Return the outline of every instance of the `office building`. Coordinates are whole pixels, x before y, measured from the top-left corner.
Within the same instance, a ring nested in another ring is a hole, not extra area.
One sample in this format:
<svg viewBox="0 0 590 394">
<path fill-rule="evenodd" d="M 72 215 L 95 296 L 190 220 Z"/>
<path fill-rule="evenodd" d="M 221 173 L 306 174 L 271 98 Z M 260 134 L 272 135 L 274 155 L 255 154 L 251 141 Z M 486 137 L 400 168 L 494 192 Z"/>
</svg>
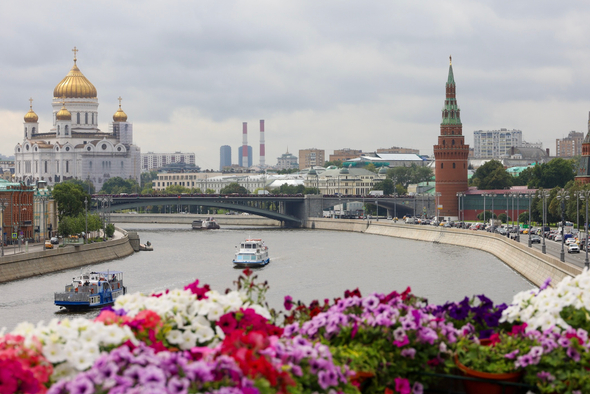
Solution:
<svg viewBox="0 0 590 394">
<path fill-rule="evenodd" d="M 482 130 L 474 131 L 474 158 L 492 158 L 497 159 L 509 155 L 510 149 L 512 147 L 520 147 L 522 143 L 522 131 L 518 130 L 508 130 L 504 128 L 498 130 L 492 130 L 484 131 Z"/>
<path fill-rule="evenodd" d="M 142 159 L 142 172 L 156 170 L 171 164 L 176 164 L 183 163 L 191 166 L 195 165 L 195 153 L 184 153 L 180 152 L 168 153 L 158 153 L 150 152 L 141 155 Z"/>
<path fill-rule="evenodd" d="M 570 131 L 567 137 L 560 139 L 556 139 L 556 157 L 563 157 L 570 158 L 576 156 L 582 155 L 582 145 L 584 138 L 584 134 L 581 132 Z"/>
<path fill-rule="evenodd" d="M 231 147 L 228 145 L 224 145 L 220 147 L 220 171 L 222 171 L 224 167 L 231 167 L 232 163 L 231 158 Z"/>
<path fill-rule="evenodd" d="M 325 163 L 325 151 L 320 149 L 311 148 L 309 149 L 299 150 L 299 169 L 309 168 L 313 166 L 323 166 Z"/>
</svg>

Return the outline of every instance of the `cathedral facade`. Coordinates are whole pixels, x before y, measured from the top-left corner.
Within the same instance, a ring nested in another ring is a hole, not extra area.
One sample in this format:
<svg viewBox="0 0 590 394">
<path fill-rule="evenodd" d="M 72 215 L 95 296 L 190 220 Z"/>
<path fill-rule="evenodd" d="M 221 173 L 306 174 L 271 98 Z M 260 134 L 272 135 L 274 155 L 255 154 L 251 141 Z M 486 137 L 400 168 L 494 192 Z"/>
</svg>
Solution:
<svg viewBox="0 0 590 394">
<path fill-rule="evenodd" d="M 15 146 L 15 181 L 29 185 L 41 181 L 46 181 L 49 186 L 70 179 L 78 179 L 84 181 L 91 181 L 98 192 L 104 183 L 111 177 L 120 177 L 124 179 L 135 179 L 139 184 L 141 168 L 141 149 L 133 143 L 133 124 L 127 121 L 127 116 L 121 108 L 121 98 L 119 98 L 119 108 L 113 116 L 113 122 L 109 124 L 109 132 L 102 132 L 98 127 L 98 106 L 97 91 L 93 84 L 84 76 L 77 66 L 76 49 L 74 47 L 74 64 L 70 71 L 54 89 L 52 105 L 53 109 L 52 129 L 45 131 L 40 131 L 38 117 L 32 108 L 32 98 L 30 108 L 24 119 L 23 142 Z"/>
</svg>

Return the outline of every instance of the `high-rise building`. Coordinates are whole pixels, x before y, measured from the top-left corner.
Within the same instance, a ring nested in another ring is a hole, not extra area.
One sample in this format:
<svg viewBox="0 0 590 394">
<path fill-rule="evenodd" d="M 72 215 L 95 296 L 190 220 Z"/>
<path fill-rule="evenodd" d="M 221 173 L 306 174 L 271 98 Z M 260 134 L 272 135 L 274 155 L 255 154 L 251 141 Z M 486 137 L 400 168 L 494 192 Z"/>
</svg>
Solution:
<svg viewBox="0 0 590 394">
<path fill-rule="evenodd" d="M 325 151 L 320 149 L 311 148 L 309 149 L 299 150 L 299 169 L 309 168 L 313 166 L 323 166 L 325 163 Z"/>
<path fill-rule="evenodd" d="M 189 165 L 195 165 L 195 153 L 184 153 L 180 152 L 168 153 L 159 153 L 149 152 L 141 155 L 142 171 L 149 171 L 161 168 L 167 165 L 183 163 Z"/>
<path fill-rule="evenodd" d="M 511 147 L 520 147 L 522 144 L 522 131 L 518 130 L 508 130 L 505 128 L 501 128 L 500 130 L 474 131 L 474 154 L 475 158 L 500 158 L 504 156 L 509 155 Z"/>
<path fill-rule="evenodd" d="M 578 164 L 575 179 L 576 182 L 584 184 L 590 183 L 590 114 L 589 112 L 588 130 L 587 134 L 582 144 L 582 152 Z"/>
<path fill-rule="evenodd" d="M 571 131 L 566 138 L 560 139 L 556 139 L 556 157 L 572 157 L 577 156 L 582 154 L 582 145 L 584 138 L 584 134 L 581 132 Z"/>
<path fill-rule="evenodd" d="M 298 168 L 297 159 L 297 157 L 290 153 L 288 151 L 280 156 L 282 157 L 277 158 L 277 164 L 276 168 L 280 170 L 285 169 L 293 169 Z"/>
<path fill-rule="evenodd" d="M 231 156 L 231 146 L 227 145 L 224 145 L 220 147 L 220 171 L 222 171 L 224 167 L 231 167 L 232 163 Z"/>
<path fill-rule="evenodd" d="M 446 85 L 446 97 L 444 106 L 442 110 L 442 121 L 440 127 L 440 134 L 438 138 L 438 144 L 434 146 L 436 192 L 441 194 L 438 202 L 439 214 L 443 217 L 458 217 L 458 202 L 457 193 L 466 191 L 468 187 L 467 167 L 469 151 L 469 146 L 465 144 L 460 116 L 460 110 L 457 104 L 456 95 L 456 87 L 451 63 L 449 67 L 448 78 Z"/>
<path fill-rule="evenodd" d="M 253 151 L 251 146 L 247 146 L 247 163 L 243 163 L 244 156 L 243 153 L 243 146 L 240 146 L 238 152 L 238 165 L 241 167 L 245 167 L 247 168 L 252 167 L 253 163 L 252 158 L 253 157 L 252 153 Z"/>
</svg>

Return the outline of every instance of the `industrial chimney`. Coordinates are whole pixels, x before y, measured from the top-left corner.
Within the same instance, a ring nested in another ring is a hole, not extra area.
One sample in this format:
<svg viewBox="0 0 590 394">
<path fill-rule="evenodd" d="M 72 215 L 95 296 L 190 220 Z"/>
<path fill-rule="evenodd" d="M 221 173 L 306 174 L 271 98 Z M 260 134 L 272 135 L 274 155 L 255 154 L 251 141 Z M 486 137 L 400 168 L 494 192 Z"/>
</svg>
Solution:
<svg viewBox="0 0 590 394">
<path fill-rule="evenodd" d="M 248 166 L 248 154 L 247 133 L 247 122 L 243 122 L 243 136 L 242 157 L 242 166 L 247 168 Z"/>
<path fill-rule="evenodd" d="M 264 120 L 260 120 L 260 167 L 263 168 L 265 167 L 265 147 L 264 126 Z"/>
</svg>

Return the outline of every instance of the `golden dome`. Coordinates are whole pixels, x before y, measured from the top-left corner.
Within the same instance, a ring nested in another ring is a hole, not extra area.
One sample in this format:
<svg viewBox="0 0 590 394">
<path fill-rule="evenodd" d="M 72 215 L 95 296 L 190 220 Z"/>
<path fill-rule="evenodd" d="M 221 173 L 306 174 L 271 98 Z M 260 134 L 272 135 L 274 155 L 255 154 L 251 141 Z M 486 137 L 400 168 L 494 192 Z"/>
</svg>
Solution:
<svg viewBox="0 0 590 394">
<path fill-rule="evenodd" d="M 34 123 L 38 122 L 38 117 L 36 113 L 32 110 L 32 103 L 33 99 L 31 98 L 29 99 L 30 103 L 30 109 L 24 117 L 24 121 L 27 123 Z"/>
<path fill-rule="evenodd" d="M 62 108 L 57 112 L 56 117 L 57 120 L 71 120 L 71 114 L 65 107 L 65 103 L 63 103 Z"/>
<path fill-rule="evenodd" d="M 68 98 L 97 98 L 97 92 L 94 86 L 80 71 L 76 64 L 77 59 L 74 56 L 74 65 L 70 71 L 66 76 L 54 89 L 54 97 L 59 98 L 63 97 Z"/>
<path fill-rule="evenodd" d="M 119 102 L 119 107 L 115 114 L 113 116 L 113 121 L 116 122 L 126 122 L 127 120 L 127 116 L 125 112 L 121 109 L 121 102 L 122 98 L 120 97 L 118 98 Z"/>
</svg>

